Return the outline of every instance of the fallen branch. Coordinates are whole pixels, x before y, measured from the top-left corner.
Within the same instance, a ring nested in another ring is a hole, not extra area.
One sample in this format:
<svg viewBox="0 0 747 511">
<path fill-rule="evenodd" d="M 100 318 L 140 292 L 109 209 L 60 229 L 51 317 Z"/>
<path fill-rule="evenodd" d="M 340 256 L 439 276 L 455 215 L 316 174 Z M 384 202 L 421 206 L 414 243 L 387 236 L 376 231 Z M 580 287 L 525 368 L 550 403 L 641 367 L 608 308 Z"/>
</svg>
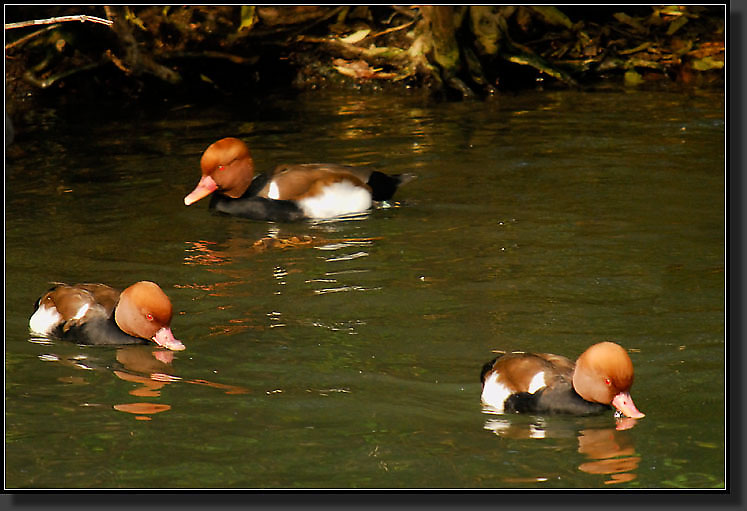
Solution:
<svg viewBox="0 0 747 511">
<path fill-rule="evenodd" d="M 71 21 L 90 22 L 111 25 L 113 21 L 94 16 L 84 15 L 74 15 L 70 16 L 55 17 L 46 19 L 34 20 L 20 22 L 5 24 L 5 30 L 31 26 L 40 25 L 52 24 Z"/>
<path fill-rule="evenodd" d="M 380 47 L 372 46 L 368 48 L 359 47 L 353 44 L 347 43 L 337 38 L 333 38 L 306 36 L 298 36 L 296 40 L 300 42 L 313 43 L 320 44 L 325 50 L 349 59 L 358 58 L 364 59 L 376 65 L 388 64 L 393 65 L 401 65 L 406 57 L 406 51 L 399 48 L 389 47 Z"/>
</svg>

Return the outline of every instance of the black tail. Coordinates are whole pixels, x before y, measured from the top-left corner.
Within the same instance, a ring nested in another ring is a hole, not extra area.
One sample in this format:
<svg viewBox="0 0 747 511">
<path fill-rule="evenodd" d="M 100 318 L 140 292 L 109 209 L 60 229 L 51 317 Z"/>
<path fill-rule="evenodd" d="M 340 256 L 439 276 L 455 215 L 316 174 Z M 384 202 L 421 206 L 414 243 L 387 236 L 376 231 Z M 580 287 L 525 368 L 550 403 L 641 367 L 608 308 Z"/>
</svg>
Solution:
<svg viewBox="0 0 747 511">
<path fill-rule="evenodd" d="M 484 364 L 481 370 L 480 377 L 481 384 L 482 383 L 484 383 L 485 376 L 488 372 L 492 370 L 495 363 L 502 356 L 502 354 L 497 357 Z"/>
<path fill-rule="evenodd" d="M 367 183 L 371 187 L 373 200 L 378 201 L 390 200 L 400 185 L 401 186 L 415 179 L 417 176 L 411 173 L 406 173 L 395 175 L 390 175 L 377 171 L 373 171 L 370 176 Z"/>
</svg>

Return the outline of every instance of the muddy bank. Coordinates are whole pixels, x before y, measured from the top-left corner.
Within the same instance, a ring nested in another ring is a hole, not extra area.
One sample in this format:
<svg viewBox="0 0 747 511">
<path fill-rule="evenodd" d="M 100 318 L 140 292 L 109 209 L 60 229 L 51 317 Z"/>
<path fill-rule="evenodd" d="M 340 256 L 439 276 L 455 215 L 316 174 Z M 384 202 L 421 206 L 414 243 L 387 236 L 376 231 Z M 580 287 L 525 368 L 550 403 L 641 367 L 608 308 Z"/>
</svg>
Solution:
<svg viewBox="0 0 747 511">
<path fill-rule="evenodd" d="M 279 89 L 301 90 L 324 87 L 360 88 L 366 90 L 405 89 L 446 99 L 483 98 L 509 91 L 540 87 L 596 87 L 602 84 L 624 87 L 671 86 L 724 87 L 725 13 L 723 6 L 417 6 L 45 6 L 6 6 L 6 23 L 36 20 L 45 22 L 19 28 L 6 28 L 6 107 L 12 116 L 26 105 L 47 101 L 59 103 L 105 99 L 124 102 L 163 97 L 197 100 L 215 96 L 256 94 Z M 53 20 L 49 18 L 82 14 L 101 17 L 112 24 Z"/>
</svg>

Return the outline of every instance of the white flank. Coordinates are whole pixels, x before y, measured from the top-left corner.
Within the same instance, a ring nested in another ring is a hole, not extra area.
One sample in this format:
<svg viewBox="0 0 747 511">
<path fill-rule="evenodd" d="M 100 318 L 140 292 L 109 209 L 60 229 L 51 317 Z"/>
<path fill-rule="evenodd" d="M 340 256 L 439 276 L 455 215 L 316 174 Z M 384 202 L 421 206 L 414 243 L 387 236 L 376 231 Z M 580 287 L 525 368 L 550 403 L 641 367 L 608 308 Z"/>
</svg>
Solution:
<svg viewBox="0 0 747 511">
<path fill-rule="evenodd" d="M 505 401 L 514 391 L 497 381 L 498 375 L 497 373 L 492 373 L 485 380 L 481 396 L 482 403 L 490 407 L 492 413 L 503 413 Z"/>
<path fill-rule="evenodd" d="M 544 372 L 538 372 L 532 379 L 529 385 L 528 392 L 532 394 L 538 390 L 546 386 L 544 375 Z"/>
<path fill-rule="evenodd" d="M 62 317 L 54 306 L 51 307 L 41 306 L 34 312 L 29 321 L 29 328 L 34 333 L 44 335 L 49 335 L 60 323 L 63 319 Z"/>
<path fill-rule="evenodd" d="M 483 404 L 490 408 L 482 411 L 499 414 L 504 413 L 504 405 L 509 396 L 516 392 L 498 381 L 498 373 L 492 373 L 486 379 L 484 383 L 481 398 Z M 533 394 L 538 390 L 546 386 L 544 378 L 544 372 L 540 372 L 533 377 L 528 388 L 528 392 Z"/>
<path fill-rule="evenodd" d="M 280 195 L 278 185 L 273 180 L 270 184 L 268 192 L 268 197 L 275 200 L 279 199 Z"/>
<path fill-rule="evenodd" d="M 372 198 L 370 192 L 366 189 L 347 181 L 341 181 L 325 187 L 320 195 L 300 199 L 299 204 L 307 217 L 312 218 L 328 218 L 365 211 L 372 206 Z"/>
</svg>

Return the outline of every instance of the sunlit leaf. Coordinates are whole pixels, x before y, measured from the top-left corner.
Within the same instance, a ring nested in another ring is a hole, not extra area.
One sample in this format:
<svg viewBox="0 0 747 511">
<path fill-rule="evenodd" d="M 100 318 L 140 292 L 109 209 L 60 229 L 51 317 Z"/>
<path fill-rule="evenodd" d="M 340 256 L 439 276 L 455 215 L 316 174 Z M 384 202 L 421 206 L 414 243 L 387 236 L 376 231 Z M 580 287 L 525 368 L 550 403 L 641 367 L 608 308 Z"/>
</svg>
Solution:
<svg viewBox="0 0 747 511">
<path fill-rule="evenodd" d="M 633 56 L 626 61 L 626 66 L 628 69 L 632 69 L 636 67 L 641 68 L 645 68 L 654 69 L 658 70 L 663 71 L 665 70 L 664 66 L 659 62 L 645 58 Z M 653 56 L 649 56 L 653 58 L 658 58 Z"/>
<path fill-rule="evenodd" d="M 688 7 L 684 6 L 664 6 L 660 8 L 655 8 L 660 14 L 664 15 L 677 16 L 681 16 L 686 13 Z"/>
<path fill-rule="evenodd" d="M 630 49 L 624 50 L 617 52 L 621 55 L 626 55 L 636 53 L 640 51 L 644 50 L 650 47 L 653 43 L 649 41 L 645 42 L 640 45 Z"/>
<path fill-rule="evenodd" d="M 702 44 L 696 49 L 688 52 L 688 56 L 689 55 L 694 58 L 701 58 L 720 54 L 720 53 L 724 52 L 724 46 L 723 42 L 719 41 L 713 42 L 707 42 Z M 690 47 L 692 47 L 692 43 L 691 41 Z"/>
<path fill-rule="evenodd" d="M 722 69 L 724 66 L 724 62 L 722 59 L 711 57 L 704 57 L 704 58 L 692 61 L 692 66 L 694 70 L 701 71 L 705 71 L 713 69 Z"/>
<path fill-rule="evenodd" d="M 685 24 L 688 22 L 688 18 L 684 16 L 680 16 L 671 23 L 666 33 L 671 36 Z"/>
<path fill-rule="evenodd" d="M 638 32 L 643 33 L 647 31 L 645 27 L 636 19 L 624 13 L 620 12 L 613 15 L 617 20 L 629 26 Z"/>
<path fill-rule="evenodd" d="M 569 18 L 556 7 L 548 6 L 532 6 L 531 9 L 542 17 L 545 22 L 552 25 L 563 26 L 569 29 L 571 29 L 573 25 Z"/>
<path fill-rule="evenodd" d="M 371 31 L 371 29 L 363 29 L 357 31 L 350 35 L 346 37 L 340 38 L 341 41 L 348 44 L 354 44 L 360 41 L 366 37 Z"/>
<path fill-rule="evenodd" d="M 532 55 L 527 53 L 518 53 L 514 54 L 508 55 L 508 60 L 513 63 L 530 66 L 545 74 L 565 83 L 575 85 L 576 83 L 572 77 L 562 70 L 553 66 L 536 55 Z"/>
<path fill-rule="evenodd" d="M 241 23 L 238 29 L 239 31 L 246 30 L 250 30 L 256 23 L 258 19 L 256 12 L 256 8 L 253 6 L 241 6 Z"/>
<path fill-rule="evenodd" d="M 644 81 L 641 75 L 637 72 L 633 70 L 625 71 L 624 80 L 625 84 L 629 86 L 633 86 L 640 85 Z"/>
<path fill-rule="evenodd" d="M 129 7 L 126 7 L 125 10 L 126 16 L 125 16 L 128 21 L 137 26 L 144 31 L 146 31 L 146 29 L 143 23 L 132 11 Z"/>
</svg>

